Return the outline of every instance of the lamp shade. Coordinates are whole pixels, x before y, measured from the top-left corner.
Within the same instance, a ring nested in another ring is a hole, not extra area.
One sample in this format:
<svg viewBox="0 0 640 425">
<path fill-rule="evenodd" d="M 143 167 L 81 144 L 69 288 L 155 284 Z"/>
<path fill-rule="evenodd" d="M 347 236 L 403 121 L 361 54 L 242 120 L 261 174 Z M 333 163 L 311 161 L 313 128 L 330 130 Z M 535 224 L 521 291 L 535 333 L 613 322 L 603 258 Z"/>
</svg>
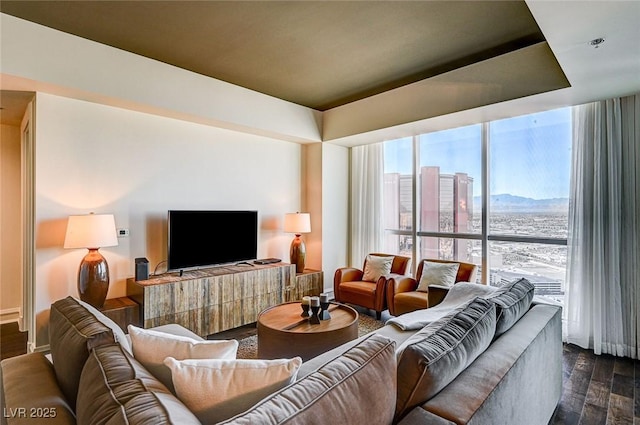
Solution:
<svg viewBox="0 0 640 425">
<path fill-rule="evenodd" d="M 302 234 L 303 233 L 311 233 L 310 213 L 286 213 L 284 220 L 284 231 L 288 233 Z"/>
<path fill-rule="evenodd" d="M 86 215 L 79 215 L 69 216 L 64 244 L 64 248 L 96 248 L 114 246 L 118 245 L 114 216 L 111 214 L 90 214 Z"/>
</svg>

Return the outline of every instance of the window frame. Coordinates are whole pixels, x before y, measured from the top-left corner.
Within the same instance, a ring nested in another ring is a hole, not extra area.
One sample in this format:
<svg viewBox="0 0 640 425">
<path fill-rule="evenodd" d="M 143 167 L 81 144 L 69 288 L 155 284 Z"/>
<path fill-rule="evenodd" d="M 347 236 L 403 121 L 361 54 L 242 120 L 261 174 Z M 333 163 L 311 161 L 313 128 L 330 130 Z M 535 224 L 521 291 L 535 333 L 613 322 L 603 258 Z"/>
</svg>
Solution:
<svg viewBox="0 0 640 425">
<path fill-rule="evenodd" d="M 544 237 L 489 233 L 490 213 L 490 122 L 483 122 L 481 128 L 481 182 L 481 229 L 480 233 L 463 233 L 432 231 L 418 231 L 418 209 L 420 204 L 418 186 L 418 173 L 420 169 L 420 135 L 412 136 L 412 230 L 388 229 L 382 229 L 387 234 L 402 236 L 409 236 L 413 239 L 412 248 L 412 271 L 415 275 L 418 260 L 419 238 L 424 237 L 458 239 L 480 241 L 482 246 L 481 273 L 481 282 L 487 284 L 489 280 L 489 242 L 534 243 L 539 244 L 568 246 L 567 238 Z"/>
</svg>

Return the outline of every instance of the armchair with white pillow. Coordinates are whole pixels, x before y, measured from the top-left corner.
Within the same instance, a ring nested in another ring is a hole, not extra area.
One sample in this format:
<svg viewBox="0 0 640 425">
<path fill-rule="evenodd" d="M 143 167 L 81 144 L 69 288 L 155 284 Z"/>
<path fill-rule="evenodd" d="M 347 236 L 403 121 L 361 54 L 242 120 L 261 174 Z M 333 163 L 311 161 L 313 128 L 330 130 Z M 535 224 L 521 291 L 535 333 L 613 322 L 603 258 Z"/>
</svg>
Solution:
<svg viewBox="0 0 640 425">
<path fill-rule="evenodd" d="M 334 277 L 334 299 L 339 302 L 352 304 L 375 310 L 377 318 L 380 319 L 382 311 L 387 310 L 386 293 L 387 280 L 393 277 L 400 278 L 409 272 L 411 259 L 403 256 L 377 253 L 372 253 L 367 256 L 362 270 L 350 267 L 336 269 Z"/>
<path fill-rule="evenodd" d="M 463 262 L 435 259 L 426 259 L 421 261 L 418 267 L 415 278 L 405 276 L 401 277 L 392 277 L 388 282 L 386 290 L 387 304 L 390 314 L 395 316 L 421 309 L 432 307 L 440 303 L 446 295 L 450 287 L 459 282 L 476 282 L 478 265 Z"/>
</svg>

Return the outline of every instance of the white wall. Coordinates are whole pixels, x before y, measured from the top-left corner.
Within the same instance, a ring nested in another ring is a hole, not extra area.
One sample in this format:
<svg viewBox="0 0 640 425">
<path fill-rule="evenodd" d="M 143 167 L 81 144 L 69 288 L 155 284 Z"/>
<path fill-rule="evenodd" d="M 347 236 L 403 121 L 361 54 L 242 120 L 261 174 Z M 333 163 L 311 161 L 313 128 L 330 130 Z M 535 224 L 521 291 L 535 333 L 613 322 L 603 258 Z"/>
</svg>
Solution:
<svg viewBox="0 0 640 425">
<path fill-rule="evenodd" d="M 0 134 L 0 322 L 18 321 L 20 312 L 22 287 L 21 270 L 22 247 L 21 240 L 21 199 L 20 195 L 21 181 L 20 127 L 8 125 L 0 125 Z"/>
<path fill-rule="evenodd" d="M 69 295 L 77 295 L 76 284 L 77 268 L 86 250 L 66 250 L 62 248 L 68 214 L 114 213 L 117 227 L 130 229 L 130 237 L 120 240 L 120 246 L 100 249 L 110 266 L 111 283 L 108 298 L 124 296 L 126 279 L 133 275 L 134 257 L 148 257 L 151 269 L 166 258 L 166 217 L 168 209 L 254 209 L 259 211 L 260 227 L 258 257 L 276 257 L 287 259 L 290 236 L 281 232 L 283 214 L 301 208 L 301 145 L 72 99 L 38 92 L 36 105 L 36 285 L 37 347 L 47 343 L 48 310 L 51 302 Z"/>
</svg>

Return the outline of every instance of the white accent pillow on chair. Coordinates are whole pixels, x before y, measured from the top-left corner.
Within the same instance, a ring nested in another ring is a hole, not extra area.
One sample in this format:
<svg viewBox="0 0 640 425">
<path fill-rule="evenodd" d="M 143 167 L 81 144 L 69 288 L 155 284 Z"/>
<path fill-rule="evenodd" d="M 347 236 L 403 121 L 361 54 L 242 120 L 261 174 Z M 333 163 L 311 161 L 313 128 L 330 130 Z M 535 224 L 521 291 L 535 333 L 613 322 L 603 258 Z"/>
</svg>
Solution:
<svg viewBox="0 0 640 425">
<path fill-rule="evenodd" d="M 392 256 L 380 256 L 368 255 L 366 259 L 363 277 L 363 281 L 377 282 L 380 277 L 386 275 L 390 273 L 394 257 Z"/>
<path fill-rule="evenodd" d="M 428 292 L 428 285 L 435 285 L 451 287 L 455 284 L 455 280 L 458 272 L 459 267 L 459 263 L 443 263 L 424 261 L 421 277 L 417 290 L 423 292 Z"/>
</svg>

